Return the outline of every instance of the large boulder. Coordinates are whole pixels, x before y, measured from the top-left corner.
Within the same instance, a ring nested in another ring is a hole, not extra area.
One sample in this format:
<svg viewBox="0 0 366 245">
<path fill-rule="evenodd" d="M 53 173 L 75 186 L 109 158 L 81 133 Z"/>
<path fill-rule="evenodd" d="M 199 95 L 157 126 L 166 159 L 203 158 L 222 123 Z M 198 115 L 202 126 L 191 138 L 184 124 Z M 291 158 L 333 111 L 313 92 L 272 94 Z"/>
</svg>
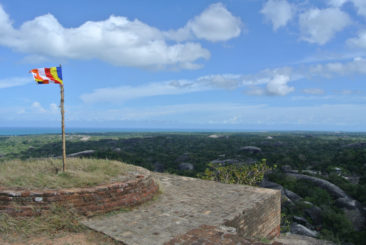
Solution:
<svg viewBox="0 0 366 245">
<path fill-rule="evenodd" d="M 321 225 L 322 221 L 322 210 L 318 207 L 314 205 L 304 210 L 305 214 L 310 217 L 313 222 L 314 225 Z"/>
<path fill-rule="evenodd" d="M 300 224 L 293 222 L 290 227 L 290 232 L 294 234 L 302 235 L 316 238 L 318 236 L 318 232 L 310 229 Z"/>
<path fill-rule="evenodd" d="M 312 228 L 311 224 L 303 217 L 297 216 L 293 216 L 293 221 L 296 223 L 298 223 L 304 226 L 305 226 L 310 229 Z"/>
<path fill-rule="evenodd" d="M 324 189 L 330 193 L 333 197 L 338 198 L 349 198 L 347 194 L 341 189 L 337 186 L 330 182 L 316 177 L 300 174 L 290 173 L 286 173 L 286 175 L 294 178 L 298 180 L 305 180 L 309 181 L 313 183 L 317 186 Z"/>
<path fill-rule="evenodd" d="M 284 204 L 292 206 L 294 206 L 294 204 L 285 194 L 285 190 L 283 186 L 274 182 L 272 182 L 266 179 L 263 179 L 261 183 L 259 185 L 260 187 L 279 190 L 281 191 L 281 202 L 282 206 Z"/>
<path fill-rule="evenodd" d="M 338 198 L 335 203 L 337 207 L 342 208 L 350 209 L 354 209 L 357 208 L 356 204 L 356 200 L 351 199 L 347 198 Z"/>
<path fill-rule="evenodd" d="M 239 165 L 240 163 L 240 161 L 235 159 L 215 159 L 216 160 L 212 160 L 210 163 L 214 165 L 220 165 L 224 166 L 231 165 Z"/>
<path fill-rule="evenodd" d="M 300 196 L 293 192 L 287 189 L 284 189 L 285 194 L 291 201 L 296 202 L 302 200 L 302 198 Z"/>
<path fill-rule="evenodd" d="M 252 153 L 258 153 L 262 151 L 261 148 L 254 146 L 243 146 L 245 147 L 241 147 L 240 150 L 243 151 L 249 152 Z"/>
<path fill-rule="evenodd" d="M 78 152 L 66 155 L 69 157 L 81 157 L 88 156 L 92 155 L 95 151 L 96 150 L 86 150 L 84 151 Z"/>
</svg>

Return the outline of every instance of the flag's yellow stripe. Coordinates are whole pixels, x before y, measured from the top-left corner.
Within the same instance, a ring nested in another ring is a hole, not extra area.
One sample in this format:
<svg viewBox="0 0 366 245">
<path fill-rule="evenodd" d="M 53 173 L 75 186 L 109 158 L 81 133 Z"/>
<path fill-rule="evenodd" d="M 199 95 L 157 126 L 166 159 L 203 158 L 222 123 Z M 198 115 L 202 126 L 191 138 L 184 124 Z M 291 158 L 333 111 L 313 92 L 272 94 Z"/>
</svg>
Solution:
<svg viewBox="0 0 366 245">
<path fill-rule="evenodd" d="M 58 67 L 51 67 L 50 70 L 50 72 L 52 76 L 54 79 L 55 80 L 61 84 L 63 84 L 63 81 L 58 77 L 57 68 Z"/>
</svg>

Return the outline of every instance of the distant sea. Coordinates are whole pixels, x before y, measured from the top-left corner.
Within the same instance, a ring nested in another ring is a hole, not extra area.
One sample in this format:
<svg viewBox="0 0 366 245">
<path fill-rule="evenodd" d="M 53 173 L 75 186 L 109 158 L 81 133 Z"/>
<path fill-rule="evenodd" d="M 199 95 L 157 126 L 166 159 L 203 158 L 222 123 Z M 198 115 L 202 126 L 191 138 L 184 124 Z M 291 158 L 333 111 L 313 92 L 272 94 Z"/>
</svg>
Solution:
<svg viewBox="0 0 366 245">
<path fill-rule="evenodd" d="M 238 132 L 253 133 L 272 133 L 277 132 L 300 133 L 346 133 L 365 134 L 365 132 L 349 131 L 336 131 L 314 130 L 281 130 L 279 129 L 275 130 L 271 129 L 265 130 L 241 129 L 211 129 L 169 128 L 90 128 L 70 127 L 66 127 L 66 134 L 75 134 L 112 133 L 156 133 L 163 132 L 161 133 L 176 132 L 190 133 L 203 132 L 233 132 L 240 133 Z M 0 136 L 32 135 L 51 134 L 61 134 L 61 128 L 49 127 L 0 127 Z"/>
<path fill-rule="evenodd" d="M 167 129 L 145 128 L 129 128 L 125 129 L 121 128 L 66 128 L 66 134 L 70 133 L 74 134 L 79 133 L 125 133 L 148 132 L 215 132 L 220 131 L 224 132 L 225 131 L 229 132 L 234 130 L 217 130 L 195 129 Z M 3 136 L 27 135 L 52 134 L 61 134 L 61 128 L 41 127 L 0 127 L 0 135 Z"/>
</svg>

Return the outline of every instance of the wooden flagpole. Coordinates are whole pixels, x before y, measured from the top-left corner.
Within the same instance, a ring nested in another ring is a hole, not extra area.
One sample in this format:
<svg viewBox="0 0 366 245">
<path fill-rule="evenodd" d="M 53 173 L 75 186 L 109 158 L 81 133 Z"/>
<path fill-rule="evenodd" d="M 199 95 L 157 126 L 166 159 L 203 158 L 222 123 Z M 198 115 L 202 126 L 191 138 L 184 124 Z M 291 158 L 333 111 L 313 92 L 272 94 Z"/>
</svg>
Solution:
<svg viewBox="0 0 366 245">
<path fill-rule="evenodd" d="M 66 146 L 65 133 L 64 116 L 64 88 L 63 84 L 60 84 L 61 96 L 60 108 L 61 108 L 62 128 L 62 152 L 63 168 L 63 172 L 65 172 L 66 164 Z M 60 66 L 61 68 L 61 63 Z"/>
</svg>

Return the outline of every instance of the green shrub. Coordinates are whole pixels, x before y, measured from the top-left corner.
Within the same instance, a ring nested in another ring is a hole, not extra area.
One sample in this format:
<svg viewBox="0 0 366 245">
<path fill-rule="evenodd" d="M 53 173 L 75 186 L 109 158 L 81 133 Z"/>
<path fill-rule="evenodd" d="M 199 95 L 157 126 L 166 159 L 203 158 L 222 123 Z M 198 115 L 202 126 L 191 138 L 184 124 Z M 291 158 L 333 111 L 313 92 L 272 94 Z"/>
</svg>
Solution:
<svg viewBox="0 0 366 245">
<path fill-rule="evenodd" d="M 198 176 L 203 179 L 212 180 L 224 183 L 234 184 L 238 184 L 255 185 L 262 181 L 265 173 L 271 169 L 266 163 L 266 159 L 262 159 L 262 161 L 258 163 L 251 165 L 230 165 L 226 166 L 220 165 L 208 164 L 209 168 L 206 169 L 203 175 Z"/>
</svg>

